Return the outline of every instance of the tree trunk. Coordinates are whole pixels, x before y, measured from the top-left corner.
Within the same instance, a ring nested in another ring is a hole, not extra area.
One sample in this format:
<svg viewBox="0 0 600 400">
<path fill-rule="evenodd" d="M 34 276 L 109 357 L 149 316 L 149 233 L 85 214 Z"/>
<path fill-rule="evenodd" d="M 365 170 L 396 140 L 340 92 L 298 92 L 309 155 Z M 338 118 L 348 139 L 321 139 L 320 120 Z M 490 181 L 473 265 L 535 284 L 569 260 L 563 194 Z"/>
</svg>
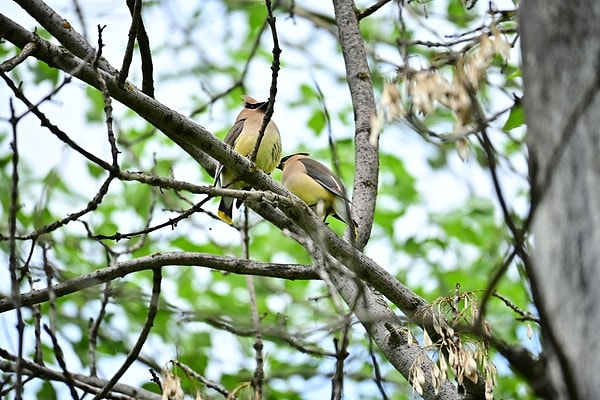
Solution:
<svg viewBox="0 0 600 400">
<path fill-rule="evenodd" d="M 545 356 L 548 362 L 548 379 L 554 392 L 551 396 L 556 399 L 591 399 L 600 396 L 600 379 L 596 376 L 600 370 L 600 269 L 598 265 L 600 258 L 600 98 L 600 3 L 596 0 L 580 0 L 569 2 L 561 0 L 525 0 L 521 6 L 521 22 L 525 99 L 532 184 L 533 230 L 535 255 L 529 272 L 535 301 L 541 316 Z"/>
</svg>

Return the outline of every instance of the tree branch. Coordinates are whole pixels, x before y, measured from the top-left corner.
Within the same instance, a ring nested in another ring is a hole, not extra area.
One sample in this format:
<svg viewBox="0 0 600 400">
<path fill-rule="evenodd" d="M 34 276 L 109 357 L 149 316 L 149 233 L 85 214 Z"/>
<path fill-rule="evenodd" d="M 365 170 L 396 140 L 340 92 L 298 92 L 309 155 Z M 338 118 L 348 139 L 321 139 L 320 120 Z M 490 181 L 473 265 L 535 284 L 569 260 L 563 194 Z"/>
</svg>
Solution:
<svg viewBox="0 0 600 400">
<path fill-rule="evenodd" d="M 369 238 L 373 223 L 377 194 L 379 168 L 378 145 L 370 143 L 371 127 L 371 118 L 376 115 L 376 109 L 370 71 L 355 9 L 354 1 L 349 0 L 333 0 L 337 23 L 340 43 L 346 66 L 346 73 L 354 110 L 355 126 L 355 171 L 353 195 L 353 215 L 358 224 L 357 249 L 363 249 Z"/>
<path fill-rule="evenodd" d="M 17 319 L 16 329 L 18 338 L 16 368 L 15 399 L 20 400 L 22 397 L 23 386 L 22 379 L 22 366 L 24 342 L 24 330 L 25 326 L 21 310 L 22 304 L 19 293 L 19 279 L 17 274 L 18 264 L 18 260 L 16 243 L 17 217 L 20 206 L 19 201 L 19 159 L 17 127 L 18 121 L 15 115 L 15 111 L 12 98 L 9 103 L 11 112 L 12 140 L 10 145 L 12 150 L 12 175 L 10 193 L 10 201 L 8 222 L 9 228 L 9 268 L 11 292 L 10 300 L 14 303 L 16 309 Z"/>
<path fill-rule="evenodd" d="M 162 272 L 161 268 L 155 268 L 153 271 L 153 282 L 152 293 L 145 322 L 136 342 L 128 354 L 126 359 L 118 370 L 96 395 L 93 400 L 102 400 L 125 373 L 137 358 L 143 346 L 146 341 L 154 322 L 158 309 L 158 302 L 160 297 L 162 277 Z"/>
<path fill-rule="evenodd" d="M 276 27 L 276 19 L 273 14 L 271 0 L 266 0 L 266 5 L 268 14 L 267 18 L 267 22 L 271 29 L 273 41 L 273 48 L 272 52 L 273 56 L 273 60 L 271 65 L 272 75 L 269 98 L 267 108 L 253 149 L 249 157 L 250 160 L 254 162 L 256 159 L 260 145 L 264 136 L 266 128 L 270 121 L 274 111 L 274 107 L 277 91 L 277 81 L 280 68 L 280 57 L 281 51 L 279 44 Z"/>
<path fill-rule="evenodd" d="M 22 51 L 13 57 L 3 62 L 0 66 L 0 72 L 6 72 L 10 71 L 29 57 L 35 48 L 35 43 L 28 43 L 23 47 Z"/>
<path fill-rule="evenodd" d="M 71 24 L 57 13 L 49 6 L 41 0 L 13 0 L 20 6 L 54 37 L 70 52 L 77 57 L 83 60 L 89 61 L 93 60 L 96 55 L 96 51 L 87 41 L 84 37 L 74 30 Z M 98 67 L 114 76 L 119 72 L 113 67 L 102 57 L 98 63 Z"/>
<path fill-rule="evenodd" d="M 202 267 L 239 274 L 263 276 L 294 280 L 310 280 L 319 279 L 314 267 L 298 264 L 287 264 L 265 263 L 250 261 L 246 262 L 234 257 L 218 256 L 204 253 L 180 252 L 164 252 L 121 262 L 109 267 L 98 270 L 47 288 L 36 290 L 22 294 L 15 299 L 9 298 L 0 299 L 0 313 L 15 309 L 19 300 L 22 306 L 29 306 L 47 301 L 51 291 L 57 298 L 136 272 L 167 266 L 191 266 Z"/>
<path fill-rule="evenodd" d="M 57 371 L 27 360 L 23 360 L 23 373 L 29 376 L 41 377 L 50 380 L 65 382 L 67 378 L 63 372 Z M 161 396 L 157 394 L 139 388 L 135 388 L 124 384 L 116 384 L 113 388 L 111 394 L 120 393 L 124 395 L 119 399 L 154 400 L 161 400 Z M 100 387 L 104 386 L 107 381 L 99 378 L 86 376 L 82 374 L 76 374 L 72 373 L 71 377 L 75 386 L 89 393 L 94 393 L 98 391 Z M 0 355 L 4 360 L 0 360 L 0 369 L 9 372 L 15 372 L 17 367 L 15 362 L 16 357 L 0 347 Z"/>
</svg>

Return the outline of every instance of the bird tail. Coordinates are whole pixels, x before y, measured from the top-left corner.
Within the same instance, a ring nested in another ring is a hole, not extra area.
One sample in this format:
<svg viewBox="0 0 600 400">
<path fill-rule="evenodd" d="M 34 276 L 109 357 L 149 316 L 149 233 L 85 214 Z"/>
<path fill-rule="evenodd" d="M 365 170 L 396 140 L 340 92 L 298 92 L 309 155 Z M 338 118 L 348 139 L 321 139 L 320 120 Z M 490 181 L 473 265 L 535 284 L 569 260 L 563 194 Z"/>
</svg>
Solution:
<svg viewBox="0 0 600 400">
<path fill-rule="evenodd" d="M 234 198 L 222 197 L 218 209 L 218 214 L 219 218 L 230 225 L 231 225 L 233 221 L 232 218 L 234 202 Z"/>
<path fill-rule="evenodd" d="M 335 201 L 333 206 L 334 212 L 333 217 L 346 223 L 350 228 L 351 226 L 354 234 L 354 238 L 358 237 L 358 225 L 354 219 L 352 219 L 350 209 L 350 202 L 343 198 L 338 196 Z"/>
<path fill-rule="evenodd" d="M 334 213 L 332 216 L 337 219 L 343 222 L 347 225 L 352 227 L 354 234 L 356 238 L 358 234 L 358 225 L 356 221 L 348 216 L 347 213 L 344 213 L 344 217 L 343 217 L 337 213 Z"/>
</svg>

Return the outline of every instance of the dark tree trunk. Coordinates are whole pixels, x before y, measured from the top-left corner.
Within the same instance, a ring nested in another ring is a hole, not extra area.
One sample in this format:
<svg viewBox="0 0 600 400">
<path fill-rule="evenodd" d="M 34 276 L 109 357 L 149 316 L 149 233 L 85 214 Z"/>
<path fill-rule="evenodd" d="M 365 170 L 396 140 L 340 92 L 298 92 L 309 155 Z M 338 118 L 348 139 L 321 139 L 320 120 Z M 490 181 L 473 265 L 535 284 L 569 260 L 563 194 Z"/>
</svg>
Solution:
<svg viewBox="0 0 600 400">
<path fill-rule="evenodd" d="M 600 2 L 596 0 L 523 0 L 521 7 L 521 24 L 525 95 L 525 111 L 527 120 L 532 184 L 532 202 L 535 208 L 533 223 L 534 257 L 530 271 L 534 296 L 542 319 L 543 345 L 549 368 L 548 380 L 555 391 L 552 397 L 558 399 L 591 399 L 600 397 L 600 265 L 600 116 Z"/>
</svg>

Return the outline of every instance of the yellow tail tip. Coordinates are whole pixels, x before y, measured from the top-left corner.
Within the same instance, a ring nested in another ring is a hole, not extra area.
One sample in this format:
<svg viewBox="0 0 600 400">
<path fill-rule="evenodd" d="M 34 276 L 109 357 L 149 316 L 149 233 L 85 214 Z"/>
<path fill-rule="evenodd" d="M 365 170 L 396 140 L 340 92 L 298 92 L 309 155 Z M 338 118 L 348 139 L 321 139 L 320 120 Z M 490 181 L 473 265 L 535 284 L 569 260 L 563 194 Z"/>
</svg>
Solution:
<svg viewBox="0 0 600 400">
<path fill-rule="evenodd" d="M 230 225 L 232 225 L 232 217 L 226 214 L 224 211 L 220 210 L 218 212 L 218 217 L 222 220 Z"/>
</svg>

